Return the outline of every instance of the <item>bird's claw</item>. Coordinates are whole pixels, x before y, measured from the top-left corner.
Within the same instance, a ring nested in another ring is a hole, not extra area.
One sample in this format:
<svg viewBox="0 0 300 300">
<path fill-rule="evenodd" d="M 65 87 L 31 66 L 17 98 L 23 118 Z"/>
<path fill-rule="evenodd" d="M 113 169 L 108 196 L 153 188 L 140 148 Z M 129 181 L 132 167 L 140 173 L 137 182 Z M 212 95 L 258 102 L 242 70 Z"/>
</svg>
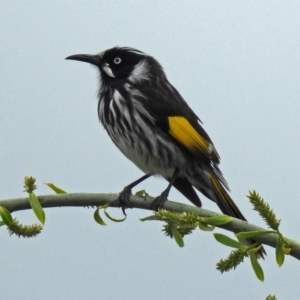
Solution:
<svg viewBox="0 0 300 300">
<path fill-rule="evenodd" d="M 162 208 L 163 205 L 167 199 L 168 195 L 168 194 L 165 190 L 161 195 L 155 198 L 150 205 L 150 207 L 151 209 L 156 211 L 161 208 Z"/>
<path fill-rule="evenodd" d="M 125 187 L 120 193 L 118 198 L 118 202 L 117 206 L 122 208 L 123 213 L 126 217 L 125 209 L 131 207 L 130 202 L 131 190 L 130 188 Z"/>
</svg>

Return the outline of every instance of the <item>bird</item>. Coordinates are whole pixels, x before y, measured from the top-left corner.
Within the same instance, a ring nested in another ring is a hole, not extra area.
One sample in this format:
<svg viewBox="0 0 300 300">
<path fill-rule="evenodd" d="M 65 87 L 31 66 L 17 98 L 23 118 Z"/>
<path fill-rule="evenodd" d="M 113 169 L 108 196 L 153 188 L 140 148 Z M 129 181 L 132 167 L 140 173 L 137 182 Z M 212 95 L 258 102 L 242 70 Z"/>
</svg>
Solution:
<svg viewBox="0 0 300 300">
<path fill-rule="evenodd" d="M 93 55 L 85 54 L 77 54 L 66 57 L 66 59 L 89 63 L 97 67 L 100 75 L 100 83 L 98 95 L 98 117 L 116 147 L 145 174 L 140 178 L 126 186 L 119 195 L 118 201 L 124 212 L 130 205 L 131 190 L 137 185 L 151 176 L 160 176 L 168 181 L 167 188 L 150 204 L 153 209 L 159 209 L 167 199 L 171 188 L 175 188 L 197 207 L 201 207 L 202 203 L 196 191 L 198 191 L 218 205 L 222 213 L 242 220 L 247 221 L 229 194 L 229 187 L 219 167 L 220 157 L 213 142 L 203 127 L 200 119 L 173 85 L 169 82 L 162 66 L 154 57 L 134 48 L 117 46 Z M 262 246 L 256 253 L 257 258 L 264 257 L 265 251 Z M 254 240 L 248 240 L 248 244 L 254 244 Z"/>
</svg>

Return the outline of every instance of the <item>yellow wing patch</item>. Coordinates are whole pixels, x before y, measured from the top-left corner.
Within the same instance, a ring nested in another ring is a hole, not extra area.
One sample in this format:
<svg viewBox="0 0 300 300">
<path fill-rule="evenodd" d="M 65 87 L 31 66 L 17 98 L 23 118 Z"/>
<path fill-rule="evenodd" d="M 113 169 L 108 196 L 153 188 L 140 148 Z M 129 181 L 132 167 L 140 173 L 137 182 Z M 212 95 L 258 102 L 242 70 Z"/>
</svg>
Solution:
<svg viewBox="0 0 300 300">
<path fill-rule="evenodd" d="M 191 150 L 200 150 L 206 153 L 210 153 L 212 149 L 211 148 L 211 143 L 201 136 L 194 128 L 187 119 L 183 117 L 179 117 L 175 116 L 176 117 L 168 117 L 169 125 L 169 134 L 172 136 L 179 142 L 186 147 Z"/>
</svg>

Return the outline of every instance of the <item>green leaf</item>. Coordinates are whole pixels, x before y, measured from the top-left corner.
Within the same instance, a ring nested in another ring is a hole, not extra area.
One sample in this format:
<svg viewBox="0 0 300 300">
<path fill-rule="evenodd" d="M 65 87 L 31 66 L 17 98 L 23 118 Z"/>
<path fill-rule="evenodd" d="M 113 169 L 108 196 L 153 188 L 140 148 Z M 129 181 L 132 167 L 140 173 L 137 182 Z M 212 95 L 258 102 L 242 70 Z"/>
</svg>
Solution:
<svg viewBox="0 0 300 300">
<path fill-rule="evenodd" d="M 212 231 L 216 228 L 214 226 L 210 226 L 204 223 L 200 222 L 198 224 L 199 229 L 200 229 L 204 231 Z"/>
<path fill-rule="evenodd" d="M 13 219 L 10 212 L 4 207 L 0 206 L 0 215 L 5 225 L 9 226 L 10 225 L 13 223 Z"/>
<path fill-rule="evenodd" d="M 0 226 L 1 226 L 5 225 L 4 221 L 0 221 Z"/>
<path fill-rule="evenodd" d="M 254 244 L 250 246 L 248 247 L 250 247 L 249 252 L 250 253 L 255 253 L 259 251 L 262 247 L 262 245 L 258 245 L 257 247 L 253 248 L 251 248 L 255 245 Z"/>
<path fill-rule="evenodd" d="M 52 189 L 56 194 L 62 194 L 67 193 L 67 192 L 60 188 L 56 186 L 52 183 L 45 183 L 45 185 L 46 185 Z"/>
<path fill-rule="evenodd" d="M 241 248 L 239 247 L 244 246 L 243 244 L 235 240 L 234 240 L 227 236 L 219 233 L 214 233 L 214 236 L 217 241 L 224 245 L 234 248 Z"/>
<path fill-rule="evenodd" d="M 29 202 L 35 214 L 39 221 L 43 224 L 45 223 L 45 213 L 36 195 L 32 192 L 30 193 L 29 194 Z"/>
<path fill-rule="evenodd" d="M 285 260 L 283 249 L 283 241 L 281 237 L 278 237 L 276 243 L 276 260 L 279 267 L 284 263 L 284 258 Z"/>
<path fill-rule="evenodd" d="M 289 255 L 292 249 L 292 248 L 284 244 L 283 243 L 282 249 L 283 253 L 287 255 Z"/>
<path fill-rule="evenodd" d="M 140 221 L 144 221 L 157 220 L 162 220 L 158 217 L 153 215 L 151 216 L 150 216 L 140 219 Z"/>
<path fill-rule="evenodd" d="M 256 237 L 262 235 L 273 233 L 277 233 L 274 231 L 266 230 L 263 230 L 259 231 L 254 231 L 244 232 L 240 232 L 234 235 L 238 238 L 251 238 Z"/>
<path fill-rule="evenodd" d="M 263 270 L 258 261 L 254 253 L 252 252 L 250 252 L 250 259 L 252 267 L 258 279 L 263 282 L 264 280 L 264 274 Z"/>
<path fill-rule="evenodd" d="M 103 225 L 107 225 L 106 224 L 100 216 L 99 214 L 99 210 L 104 208 L 102 207 L 104 206 L 100 206 L 95 210 L 94 215 L 94 220 L 99 224 L 105 226 Z"/>
<path fill-rule="evenodd" d="M 207 218 L 201 218 L 201 220 L 202 222 L 210 225 L 217 226 L 225 224 L 230 222 L 233 218 L 230 216 L 225 215 L 221 215 L 219 216 L 214 216 Z"/>
<path fill-rule="evenodd" d="M 147 194 L 145 189 L 138 191 L 134 194 L 137 196 L 143 197 L 148 196 L 148 192 Z"/>
<path fill-rule="evenodd" d="M 108 219 L 112 220 L 110 221 L 118 222 L 122 222 L 126 220 L 126 214 L 125 217 L 121 219 L 117 219 L 113 218 L 107 213 L 106 209 L 104 209 L 104 213 Z"/>
<path fill-rule="evenodd" d="M 174 238 L 176 242 L 179 246 L 180 247 L 184 247 L 184 241 L 181 235 L 178 231 L 177 229 L 173 228 L 171 230 L 172 235 Z"/>
</svg>

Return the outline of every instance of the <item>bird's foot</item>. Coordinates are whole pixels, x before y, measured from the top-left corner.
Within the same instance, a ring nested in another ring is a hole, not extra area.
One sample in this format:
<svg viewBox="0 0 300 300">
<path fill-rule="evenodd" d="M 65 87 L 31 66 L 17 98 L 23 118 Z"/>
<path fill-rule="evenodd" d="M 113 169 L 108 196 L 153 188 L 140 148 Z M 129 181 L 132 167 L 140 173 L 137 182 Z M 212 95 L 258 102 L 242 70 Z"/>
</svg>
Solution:
<svg viewBox="0 0 300 300">
<path fill-rule="evenodd" d="M 162 192 L 161 195 L 155 198 L 150 205 L 150 208 L 156 211 L 161 208 L 162 208 L 163 205 L 167 199 L 169 193 L 170 192 L 166 190 Z"/>
<path fill-rule="evenodd" d="M 131 207 L 130 202 L 130 197 L 132 193 L 131 192 L 131 188 L 127 187 L 125 187 L 120 193 L 117 201 L 117 206 L 122 208 L 123 213 L 126 217 L 125 209 Z"/>
</svg>

